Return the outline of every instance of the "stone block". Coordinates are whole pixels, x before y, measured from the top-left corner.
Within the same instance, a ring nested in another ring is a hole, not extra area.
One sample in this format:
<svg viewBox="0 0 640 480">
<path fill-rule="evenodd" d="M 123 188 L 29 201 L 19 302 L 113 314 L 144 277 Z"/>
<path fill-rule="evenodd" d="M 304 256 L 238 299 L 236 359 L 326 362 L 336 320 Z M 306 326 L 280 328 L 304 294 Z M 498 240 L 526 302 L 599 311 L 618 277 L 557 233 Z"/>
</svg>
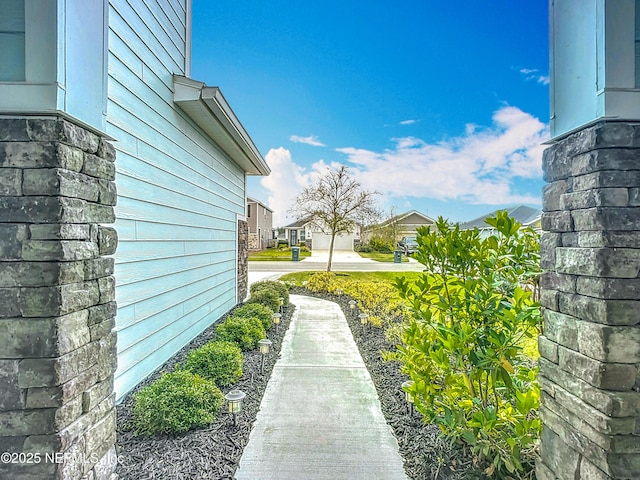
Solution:
<svg viewBox="0 0 640 480">
<path fill-rule="evenodd" d="M 25 392 L 20 388 L 18 380 L 19 360 L 0 360 L 0 410 L 8 410 L 21 409 L 25 407 Z"/>
<path fill-rule="evenodd" d="M 626 208 L 616 207 L 595 207 L 590 209 L 573 210 L 570 213 L 575 231 L 587 231 L 592 230 L 599 231 L 603 230 L 608 231 L 638 231 L 640 227 L 640 209 L 630 207 Z"/>
<path fill-rule="evenodd" d="M 612 171 L 604 171 L 591 173 L 577 176 L 573 178 L 573 192 L 578 192 L 586 190 L 599 189 L 606 189 L 618 187 L 630 188 L 640 185 L 640 170 L 632 171 L 624 171 L 614 170 Z"/>
<path fill-rule="evenodd" d="M 540 237 L 540 266 L 544 269 L 551 269 L 555 268 L 555 249 L 562 245 L 562 233 L 543 232 Z"/>
<path fill-rule="evenodd" d="M 557 478 L 554 472 L 544 463 L 542 459 L 538 457 L 535 461 L 536 463 L 535 476 L 536 480 L 556 480 Z"/>
<path fill-rule="evenodd" d="M 566 179 L 571 176 L 571 157 L 565 152 L 565 143 L 558 143 L 544 150 L 542 159 L 543 173 L 543 177 L 546 182 L 551 183 L 557 181 Z"/>
<path fill-rule="evenodd" d="M 551 272 L 544 272 L 540 278 L 540 284 L 541 288 L 554 290 L 562 292 L 575 293 L 576 289 L 576 277 L 571 275 L 565 275 L 561 273 Z"/>
<path fill-rule="evenodd" d="M 640 249 L 640 231 L 619 232 L 613 231 L 585 231 L 583 232 L 579 232 L 579 237 L 578 246 L 583 247 L 599 248 L 600 247 L 623 248 L 631 248 Z"/>
<path fill-rule="evenodd" d="M 82 199 L 94 202 L 98 201 L 100 191 L 98 182 L 91 177 L 73 171 L 54 168 L 50 169 L 30 169 L 24 170 L 23 178 L 23 191 L 25 195 L 57 195 Z"/>
<path fill-rule="evenodd" d="M 566 232 L 561 234 L 561 246 L 566 247 L 577 247 L 578 245 L 579 233 L 577 232 Z"/>
<path fill-rule="evenodd" d="M 108 161 L 115 162 L 116 158 L 116 150 L 112 143 L 108 141 L 103 138 L 101 138 L 97 153 L 98 156 Z"/>
<path fill-rule="evenodd" d="M 634 188 L 630 188 L 629 191 L 629 205 L 632 206 L 636 207 L 640 206 L 640 188 L 636 187 Z"/>
<path fill-rule="evenodd" d="M 97 324 L 109 319 L 115 317 L 117 312 L 117 306 L 115 300 L 107 303 L 94 306 L 88 309 L 89 313 L 89 317 L 88 321 L 89 325 Z"/>
<path fill-rule="evenodd" d="M 20 289 L 16 288 L 0 288 L 0 318 L 16 317 L 20 315 Z"/>
<path fill-rule="evenodd" d="M 594 188 L 596 189 L 564 194 L 561 196 L 560 203 L 561 209 L 565 210 L 585 209 L 595 207 L 627 207 L 629 204 L 629 188 Z"/>
<path fill-rule="evenodd" d="M 26 225 L 20 224 L 0 223 L 0 258 L 6 260 L 15 260 L 21 258 L 22 246 L 22 242 L 28 238 L 28 230 Z M 0 217 L 0 222 L 5 221 L 4 217 Z"/>
<path fill-rule="evenodd" d="M 577 321 L 578 331 L 578 343 L 580 352 L 590 357 L 604 362 L 623 363 L 640 363 L 640 328 L 633 326 L 611 326 L 588 322 Z"/>
<path fill-rule="evenodd" d="M 111 448 L 115 442 L 116 438 L 116 411 L 113 409 L 100 419 L 93 425 L 89 429 L 85 435 L 86 447 L 86 451 L 89 456 L 100 458 L 106 454 Z"/>
<path fill-rule="evenodd" d="M 540 293 L 540 304 L 542 307 L 557 311 L 558 311 L 558 303 L 559 293 L 555 290 L 551 289 L 547 289 L 541 288 Z"/>
<path fill-rule="evenodd" d="M 116 448 L 112 446 L 98 462 L 94 468 L 94 480 L 117 480 L 115 473 L 118 463 Z"/>
<path fill-rule="evenodd" d="M 116 334 L 113 332 L 108 335 L 104 336 L 95 342 L 98 346 L 98 368 L 97 377 L 100 382 L 111 377 L 115 372 L 117 365 Z"/>
<path fill-rule="evenodd" d="M 577 350 L 578 344 L 577 318 L 568 315 L 547 309 L 543 312 L 544 324 L 544 335 L 551 341 L 569 348 L 573 350 Z"/>
<path fill-rule="evenodd" d="M 32 240 L 89 240 L 89 225 L 83 224 L 36 224 L 28 226 Z"/>
<path fill-rule="evenodd" d="M 67 284 L 55 287 L 44 287 L 24 288 L 20 289 L 20 311 L 24 317 L 45 317 L 65 315 L 91 306 L 97 304 L 100 297 L 97 280 L 79 283 Z"/>
<path fill-rule="evenodd" d="M 640 301 L 634 300 L 613 300 L 594 298 L 590 296 L 559 293 L 559 311 L 588 321 L 593 322 L 611 325 L 636 325 L 640 323 L 640 316 L 636 315 L 640 307 Z"/>
<path fill-rule="evenodd" d="M 38 408 L 53 408 L 61 406 L 79 395 L 83 395 L 85 391 L 95 385 L 96 379 L 97 366 L 95 365 L 64 384 L 52 387 L 35 387 L 27 389 L 27 398 L 26 402 L 27 408 L 33 409 Z"/>
<path fill-rule="evenodd" d="M 83 393 L 83 412 L 86 413 L 92 410 L 101 402 L 113 393 L 113 376 L 111 376 L 106 379 L 86 389 Z"/>
<path fill-rule="evenodd" d="M 4 412 L 0 411 L 0 427 L 4 435 L 9 436 L 17 436 L 44 435 L 53 433 L 56 429 L 55 414 L 55 409 L 37 409 L 35 410 L 14 410 Z"/>
<path fill-rule="evenodd" d="M 117 232 L 115 228 L 103 226 L 99 226 L 98 233 L 98 237 L 99 255 L 112 255 L 116 252 L 118 241 L 118 236 Z"/>
<path fill-rule="evenodd" d="M 115 319 L 116 318 L 112 317 L 102 322 L 93 325 L 89 328 L 91 341 L 96 341 L 100 339 L 109 335 L 115 326 Z"/>
<path fill-rule="evenodd" d="M 573 225 L 571 212 L 567 211 L 555 211 L 553 212 L 543 212 L 541 219 L 541 222 L 543 230 L 551 232 L 569 232 L 573 231 Z"/>
<path fill-rule="evenodd" d="M 96 342 L 92 342 L 62 356 L 57 358 L 30 358 L 20 361 L 19 368 L 18 381 L 21 388 L 45 387 L 49 387 L 61 385 L 82 374 L 93 366 L 98 364 L 99 346 Z"/>
<path fill-rule="evenodd" d="M 108 180 L 115 180 L 115 167 L 114 162 L 99 157 L 95 155 L 85 154 L 85 157 L 83 165 L 82 173 L 92 177 Z"/>
<path fill-rule="evenodd" d="M 565 274 L 600 277 L 627 278 L 632 279 L 637 277 L 640 272 L 640 249 L 606 248 L 568 248 L 562 247 L 556 249 L 556 271 Z"/>
<path fill-rule="evenodd" d="M 621 391 L 629 391 L 634 385 L 636 376 L 638 373 L 638 366 L 630 364 L 610 363 L 602 362 L 591 358 L 577 352 L 559 345 L 559 366 L 564 370 L 571 373 L 581 379 L 596 387 L 604 390 Z"/>
<path fill-rule="evenodd" d="M 78 240 L 25 240 L 23 243 L 23 250 L 22 255 L 24 260 L 31 261 L 67 261 L 92 259 L 99 256 L 98 245 L 93 242 Z"/>
<path fill-rule="evenodd" d="M 112 206 L 95 204 L 96 203 L 88 203 L 86 206 L 85 218 L 88 223 L 100 223 L 104 224 L 109 223 L 115 223 L 115 215 L 114 210 Z"/>
<path fill-rule="evenodd" d="M 545 336 L 541 334 L 538 338 L 538 349 L 540 356 L 552 362 L 557 364 L 559 360 L 558 353 L 558 344 L 552 341 Z"/>
<path fill-rule="evenodd" d="M 612 477 L 605 473 L 586 459 L 584 457 L 581 459 L 579 475 L 580 480 L 614 480 Z"/>
<path fill-rule="evenodd" d="M 102 277 L 97 280 L 99 287 L 99 303 L 107 303 L 111 302 L 115 300 L 115 276 L 109 276 L 107 277 Z"/>
<path fill-rule="evenodd" d="M 558 479 L 575 479 L 579 468 L 579 454 L 563 442 L 558 435 L 545 425 L 541 434 L 540 453 L 546 465 L 554 472 Z"/>
<path fill-rule="evenodd" d="M 561 180 L 555 181 L 544 186 L 542 195 L 543 209 L 546 212 L 562 210 L 560 200 L 562 195 L 566 193 L 568 189 L 568 181 L 565 179 Z"/>
<path fill-rule="evenodd" d="M 113 257 L 100 257 L 98 258 L 84 261 L 84 280 L 94 280 L 103 277 L 113 275 L 115 260 Z"/>
<path fill-rule="evenodd" d="M 0 262 L 0 287 L 10 287 L 18 285 L 24 287 L 53 286 L 68 283 L 74 283 L 84 281 L 84 266 L 82 262 Z"/>
<path fill-rule="evenodd" d="M 627 279 L 588 277 L 578 277 L 576 284 L 577 293 L 588 296 L 605 299 L 634 300 L 640 299 L 640 279 Z"/>
<path fill-rule="evenodd" d="M 0 195 L 9 196 L 18 196 L 22 195 L 22 169 L 4 168 L 0 172 Z"/>
<path fill-rule="evenodd" d="M 587 153 L 575 156 L 572 163 L 572 174 L 576 176 L 582 175 L 599 171 L 616 170 L 620 171 L 633 170 L 638 170 L 638 153 L 637 149 L 617 148 L 610 149 L 600 149 L 591 151 Z"/>
<path fill-rule="evenodd" d="M 60 117 L 50 117 L 46 118 L 36 118 L 28 120 L 28 129 L 30 140 L 39 141 L 50 141 L 61 142 L 76 146 L 84 151 L 93 153 L 97 152 L 100 141 L 100 137 L 84 128 L 74 124 L 67 120 Z"/>
<path fill-rule="evenodd" d="M 26 118 L 2 118 L 0 121 L 0 142 L 19 141 L 29 141 L 29 135 L 27 129 L 27 122 Z"/>
<path fill-rule="evenodd" d="M 102 179 L 98 179 L 99 198 L 98 202 L 103 205 L 115 206 L 117 203 L 117 188 L 115 182 Z"/>
</svg>

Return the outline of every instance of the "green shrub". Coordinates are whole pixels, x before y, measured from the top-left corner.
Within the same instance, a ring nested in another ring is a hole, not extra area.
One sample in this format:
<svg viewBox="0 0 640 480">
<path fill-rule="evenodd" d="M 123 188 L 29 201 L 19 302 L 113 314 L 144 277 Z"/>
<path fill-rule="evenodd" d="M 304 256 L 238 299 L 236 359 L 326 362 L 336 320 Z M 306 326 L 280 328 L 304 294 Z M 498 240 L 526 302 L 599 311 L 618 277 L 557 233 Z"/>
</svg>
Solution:
<svg viewBox="0 0 640 480">
<path fill-rule="evenodd" d="M 178 371 L 171 373 L 167 373 L 151 384 L 134 395 L 133 418 L 132 422 L 136 435 L 174 434 L 188 431 L 193 428 L 207 425 L 214 421 L 224 401 L 223 395 L 213 382 L 187 371 Z"/>
<path fill-rule="evenodd" d="M 331 285 L 334 281 L 336 277 L 335 273 L 329 272 L 317 272 L 310 276 L 306 286 L 306 288 L 314 292 L 329 292 Z"/>
<path fill-rule="evenodd" d="M 483 239 L 477 231 L 462 231 L 440 218 L 433 231 L 424 227 L 418 230 L 416 259 L 426 267 L 420 279 L 412 283 L 399 279 L 397 285 L 401 294 L 411 307 L 412 315 L 408 319 L 394 358 L 402 362 L 402 369 L 414 382 L 409 391 L 426 422 L 436 422 L 448 439 L 467 443 L 486 475 L 502 478 L 531 478 L 541 426 L 537 413 L 540 391 L 536 379 L 537 369 L 522 352 L 526 337 L 537 336 L 541 321 L 539 306 L 534 299 L 539 269 L 537 236 L 531 231 L 525 230 L 504 212 L 499 212 L 496 217 L 485 220 L 496 232 Z"/>
<path fill-rule="evenodd" d="M 243 371 L 243 356 L 240 348 L 236 343 L 225 341 L 212 341 L 197 349 L 193 350 L 187 355 L 183 368 L 191 372 L 214 382 L 217 386 L 222 387 L 236 383 L 242 375 Z"/>
<path fill-rule="evenodd" d="M 274 312 L 278 312 L 280 305 L 280 296 L 279 292 L 272 288 L 264 288 L 251 294 L 250 298 L 246 301 L 246 304 L 259 304 L 267 307 Z"/>
<path fill-rule="evenodd" d="M 266 338 L 266 333 L 264 328 L 260 319 L 255 317 L 237 317 L 232 315 L 216 328 L 216 339 L 225 341 L 234 342 L 244 351 L 253 349 L 257 347 L 257 342 L 261 339 Z"/>
<path fill-rule="evenodd" d="M 251 304 L 245 304 L 241 306 L 234 310 L 233 316 L 242 317 L 255 317 L 260 319 L 265 330 L 266 331 L 271 327 L 272 323 L 272 315 L 274 312 L 269 308 L 265 306 L 258 303 L 253 303 Z"/>
<path fill-rule="evenodd" d="M 283 303 L 285 306 L 289 304 L 289 290 L 287 286 L 282 282 L 275 280 L 267 280 L 263 281 L 254 282 L 250 287 L 250 291 L 251 295 L 264 290 L 271 291 L 275 291 L 278 295 L 278 296 L 284 298 Z"/>
</svg>

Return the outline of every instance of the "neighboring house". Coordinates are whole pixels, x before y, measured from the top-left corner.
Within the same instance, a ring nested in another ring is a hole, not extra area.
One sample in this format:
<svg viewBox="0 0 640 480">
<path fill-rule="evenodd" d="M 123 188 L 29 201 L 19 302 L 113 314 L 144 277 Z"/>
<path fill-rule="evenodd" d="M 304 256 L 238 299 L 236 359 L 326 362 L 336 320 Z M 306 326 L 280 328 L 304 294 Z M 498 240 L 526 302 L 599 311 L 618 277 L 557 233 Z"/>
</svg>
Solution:
<svg viewBox="0 0 640 480">
<path fill-rule="evenodd" d="M 250 197 L 247 197 L 247 211 L 246 215 L 249 231 L 249 250 L 261 250 L 274 244 L 273 227 L 272 228 L 273 211 L 268 207 L 262 203 Z"/>
<path fill-rule="evenodd" d="M 416 230 L 420 227 L 434 224 L 435 220 L 426 215 L 414 210 L 390 217 L 391 218 L 377 225 L 369 227 L 363 231 L 362 242 L 367 243 L 376 232 L 383 232 L 390 237 L 394 237 L 395 243 L 404 237 L 411 237 L 416 236 Z"/>
<path fill-rule="evenodd" d="M 312 227 L 310 219 L 301 219 L 303 220 L 298 220 L 288 225 L 284 226 L 284 238 L 288 241 L 290 246 L 302 244 L 304 245 L 311 241 L 311 227 Z"/>
<path fill-rule="evenodd" d="M 489 232 L 494 229 L 485 223 L 485 219 L 496 215 L 498 211 L 507 211 L 508 215 L 526 227 L 530 227 L 537 230 L 541 230 L 541 219 L 542 211 L 534 208 L 523 205 L 501 209 L 488 213 L 470 221 L 466 222 L 460 223 L 460 230 L 470 230 L 476 228 L 480 230 Z"/>
</svg>

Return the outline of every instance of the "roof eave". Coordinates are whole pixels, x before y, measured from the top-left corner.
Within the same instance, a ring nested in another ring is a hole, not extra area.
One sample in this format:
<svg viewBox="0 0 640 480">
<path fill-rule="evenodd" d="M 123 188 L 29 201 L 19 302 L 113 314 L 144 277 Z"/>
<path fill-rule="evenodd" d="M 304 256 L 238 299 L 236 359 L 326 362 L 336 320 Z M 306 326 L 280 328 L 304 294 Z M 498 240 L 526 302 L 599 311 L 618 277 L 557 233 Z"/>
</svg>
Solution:
<svg viewBox="0 0 640 480">
<path fill-rule="evenodd" d="M 192 80 L 184 76 L 173 74 L 174 102 L 239 166 L 249 175 L 269 175 L 270 170 L 261 154 L 225 99 L 218 87 L 207 87 L 204 83 Z"/>
</svg>

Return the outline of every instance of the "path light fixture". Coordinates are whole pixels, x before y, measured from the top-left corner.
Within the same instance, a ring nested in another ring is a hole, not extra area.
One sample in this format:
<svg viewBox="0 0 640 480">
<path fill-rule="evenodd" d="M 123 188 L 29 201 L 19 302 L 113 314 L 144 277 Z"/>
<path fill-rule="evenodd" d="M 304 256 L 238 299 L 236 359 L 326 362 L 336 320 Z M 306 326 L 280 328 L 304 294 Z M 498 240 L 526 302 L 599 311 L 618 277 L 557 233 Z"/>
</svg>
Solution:
<svg viewBox="0 0 640 480">
<path fill-rule="evenodd" d="M 414 398 L 413 397 L 408 390 L 408 389 L 412 387 L 414 383 L 412 380 L 409 380 L 404 382 L 401 386 L 405 394 L 405 398 L 407 402 L 409 411 L 409 414 L 412 415 L 413 413 Z"/>
<path fill-rule="evenodd" d="M 276 334 L 278 334 L 279 330 L 279 325 L 282 315 L 279 313 L 277 312 L 272 314 L 272 320 L 276 327 Z"/>
<path fill-rule="evenodd" d="M 238 389 L 233 389 L 224 396 L 228 403 L 229 412 L 233 415 L 234 422 L 234 426 L 237 426 L 237 414 L 242 411 L 242 407 L 243 401 L 246 396 L 244 392 Z"/>
<path fill-rule="evenodd" d="M 350 310 L 351 310 L 352 316 L 355 316 L 356 302 L 355 300 L 351 300 L 348 302 L 349 306 Z"/>
<path fill-rule="evenodd" d="M 341 288 L 337 288 L 336 293 L 339 296 L 343 295 L 343 290 Z"/>
<path fill-rule="evenodd" d="M 279 310 L 282 315 L 284 308 L 284 297 L 279 297 Z"/>
<path fill-rule="evenodd" d="M 369 315 L 363 312 L 359 316 L 360 321 L 362 325 L 363 331 L 364 334 L 366 331 L 367 324 L 368 318 Z"/>
<path fill-rule="evenodd" d="M 268 354 L 270 350 L 270 346 L 272 345 L 272 341 L 268 339 L 262 339 L 258 342 L 261 355 L 262 353 L 261 366 L 261 373 L 264 373 L 264 368 L 265 358 L 267 354 Z"/>
</svg>

